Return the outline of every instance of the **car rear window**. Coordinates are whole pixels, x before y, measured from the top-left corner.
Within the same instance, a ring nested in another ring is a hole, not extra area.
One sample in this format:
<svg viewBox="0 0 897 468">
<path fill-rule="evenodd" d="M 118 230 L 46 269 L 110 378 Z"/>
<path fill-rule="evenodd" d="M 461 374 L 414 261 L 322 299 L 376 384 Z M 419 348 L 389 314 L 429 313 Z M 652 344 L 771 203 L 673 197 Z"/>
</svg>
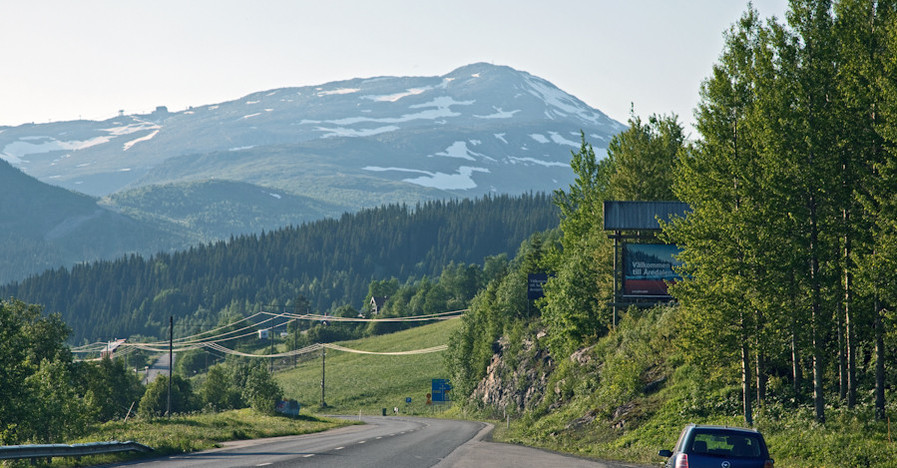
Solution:
<svg viewBox="0 0 897 468">
<path fill-rule="evenodd" d="M 761 457 L 763 452 L 761 440 L 759 434 L 725 432 L 723 431 L 697 431 L 692 439 L 690 452 L 698 454 L 732 457 L 752 458 Z"/>
</svg>

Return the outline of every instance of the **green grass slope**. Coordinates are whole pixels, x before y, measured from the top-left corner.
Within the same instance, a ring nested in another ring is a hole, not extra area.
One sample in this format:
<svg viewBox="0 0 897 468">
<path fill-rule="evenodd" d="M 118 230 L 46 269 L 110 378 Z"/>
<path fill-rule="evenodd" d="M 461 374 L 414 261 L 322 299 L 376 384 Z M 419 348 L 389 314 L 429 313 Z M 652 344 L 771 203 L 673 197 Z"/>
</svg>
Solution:
<svg viewBox="0 0 897 468">
<path fill-rule="evenodd" d="M 432 378 L 448 378 L 443 359 L 443 352 L 424 354 L 396 356 L 370 355 L 328 350 L 326 357 L 326 378 L 325 397 L 328 408 L 319 409 L 321 401 L 321 362 L 320 355 L 301 363 L 294 369 L 277 374 L 276 378 L 283 387 L 286 398 L 297 399 L 305 410 L 331 413 L 354 414 L 360 412 L 367 414 L 377 414 L 385 407 L 390 413 L 394 407 L 399 407 L 403 413 L 423 414 L 437 409 L 426 405 L 426 394 L 430 392 Z M 352 341 L 337 343 L 344 347 L 361 350 L 379 352 L 407 351 L 428 348 L 448 343 L 449 335 L 460 326 L 460 320 L 453 319 L 390 334 Z M 412 398 L 412 404 L 404 403 L 407 396 Z"/>
</svg>

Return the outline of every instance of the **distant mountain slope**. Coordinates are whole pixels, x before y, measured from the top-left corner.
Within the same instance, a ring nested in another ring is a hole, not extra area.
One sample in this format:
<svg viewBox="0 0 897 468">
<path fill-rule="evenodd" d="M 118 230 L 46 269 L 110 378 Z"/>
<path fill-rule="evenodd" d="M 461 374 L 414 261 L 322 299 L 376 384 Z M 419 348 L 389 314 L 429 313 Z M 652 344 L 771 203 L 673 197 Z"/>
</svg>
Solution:
<svg viewBox="0 0 897 468">
<path fill-rule="evenodd" d="M 552 190 L 571 181 L 570 150 L 578 148 L 580 129 L 599 151 L 624 126 L 542 79 L 511 68 L 480 63 L 463 67 L 440 77 L 383 77 L 350 80 L 300 88 L 284 88 L 255 93 L 237 100 L 175 112 L 162 108 L 149 115 L 127 115 L 101 122 L 77 121 L 13 127 L 0 132 L 0 156 L 41 180 L 98 196 L 145 185 L 171 182 L 197 176 L 173 172 L 165 163 L 173 157 L 189 155 L 216 155 L 195 160 L 206 163 L 203 173 L 223 172 L 235 180 L 267 186 L 279 180 L 283 191 L 302 187 L 295 175 L 304 171 L 324 173 L 333 179 L 328 184 L 359 191 L 375 179 L 389 182 L 398 197 L 418 189 L 433 198 L 436 190 L 464 197 L 492 193 L 517 193 Z M 246 160 L 272 153 L 271 145 L 279 145 L 282 165 L 264 175 L 255 170 L 252 180 L 230 169 L 225 153 L 238 151 Z M 354 195 L 344 200 L 331 200 L 358 209 Z"/>
<path fill-rule="evenodd" d="M 176 228 L 166 232 L 161 224 L 140 222 L 99 206 L 94 198 L 42 183 L 14 168 L 4 161 L 0 161 L 0 284 L 63 265 L 71 265 L 78 262 L 112 258 L 129 253 L 151 254 L 157 251 L 187 246 L 190 240 Z"/>
<path fill-rule="evenodd" d="M 177 225 L 204 241 L 218 239 L 223 232 L 235 235 L 257 233 L 285 226 L 296 225 L 342 214 L 342 207 L 275 189 L 261 187 L 245 183 L 222 180 L 207 180 L 193 183 L 187 182 L 143 187 L 109 196 L 102 200 L 101 204 L 110 206 L 133 218 L 157 223 Z"/>
</svg>

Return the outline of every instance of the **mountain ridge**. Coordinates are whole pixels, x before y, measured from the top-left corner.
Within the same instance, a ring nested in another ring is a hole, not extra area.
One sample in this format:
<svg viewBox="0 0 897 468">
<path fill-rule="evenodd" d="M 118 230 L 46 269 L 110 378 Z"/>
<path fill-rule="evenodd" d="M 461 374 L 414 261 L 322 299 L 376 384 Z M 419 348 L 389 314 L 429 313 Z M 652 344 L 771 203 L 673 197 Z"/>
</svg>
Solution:
<svg viewBox="0 0 897 468">
<path fill-rule="evenodd" d="M 559 168 L 569 162 L 569 150 L 578 147 L 580 129 L 597 148 L 605 148 L 607 140 L 624 126 L 542 79 L 510 67 L 476 63 L 437 77 L 388 77 L 358 78 L 313 86 L 280 88 L 256 92 L 230 101 L 172 112 L 160 106 L 155 112 L 143 115 L 124 115 L 101 122 L 79 121 L 12 127 L 0 134 L 0 156 L 40 180 L 100 197 L 143 185 L 141 180 L 171 157 L 233 151 L 245 152 L 270 145 L 297 145 L 299 155 L 309 142 L 331 139 L 344 142 L 355 139 L 388 144 L 392 153 L 370 153 L 366 164 L 379 176 L 422 186 L 448 189 L 462 196 L 482 194 L 489 190 L 471 190 L 481 185 L 488 187 L 502 165 Z M 411 137 L 415 144 L 402 146 L 395 142 Z M 337 147 L 329 155 L 337 160 L 341 149 Z M 423 128 L 426 139 L 415 138 Z M 477 170 L 462 169 L 462 162 Z"/>
<path fill-rule="evenodd" d="M 81 120 L 0 128 L 0 158 L 21 177 L 33 178 L 66 191 L 36 190 L 59 197 L 58 205 L 67 207 L 80 193 L 87 196 L 63 223 L 50 204 L 34 204 L 25 193 L 7 194 L 3 201 L 22 208 L 21 219 L 31 221 L 0 228 L 0 232 L 21 248 L 10 251 L 10 262 L 0 268 L 0 282 L 20 279 L 44 269 L 132 253 L 168 252 L 191 245 L 328 218 L 380 206 L 507 194 L 548 193 L 573 183 L 570 154 L 580 148 L 582 134 L 601 156 L 610 138 L 625 127 L 539 77 L 505 66 L 477 63 L 458 68 L 442 76 L 357 78 L 312 86 L 290 87 L 254 92 L 234 100 L 171 112 L 162 105 L 149 114 L 123 115 L 103 121 Z M 128 240 L 85 232 L 118 232 Z"/>
</svg>

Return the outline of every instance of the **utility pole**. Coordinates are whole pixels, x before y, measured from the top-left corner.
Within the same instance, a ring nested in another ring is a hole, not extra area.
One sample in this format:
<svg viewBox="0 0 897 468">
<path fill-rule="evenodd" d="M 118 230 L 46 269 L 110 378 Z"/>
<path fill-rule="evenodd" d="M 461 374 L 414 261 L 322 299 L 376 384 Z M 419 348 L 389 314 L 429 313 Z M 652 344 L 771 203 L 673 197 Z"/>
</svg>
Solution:
<svg viewBox="0 0 897 468">
<path fill-rule="evenodd" d="M 270 348 L 269 354 L 273 356 L 269 359 L 269 373 L 274 374 L 274 362 L 275 358 L 273 357 L 274 351 L 274 332 L 273 327 L 269 330 Z"/>
<path fill-rule="evenodd" d="M 170 420 L 171 416 L 171 401 L 172 383 L 173 361 L 173 315 L 170 315 L 169 343 L 169 374 L 168 385 L 167 408 L 167 416 Z"/>
<path fill-rule="evenodd" d="M 321 407 L 323 408 L 327 406 L 325 400 L 325 363 L 326 349 L 322 344 L 322 355 L 321 353 L 322 361 L 322 370 L 321 393 Z"/>
</svg>

